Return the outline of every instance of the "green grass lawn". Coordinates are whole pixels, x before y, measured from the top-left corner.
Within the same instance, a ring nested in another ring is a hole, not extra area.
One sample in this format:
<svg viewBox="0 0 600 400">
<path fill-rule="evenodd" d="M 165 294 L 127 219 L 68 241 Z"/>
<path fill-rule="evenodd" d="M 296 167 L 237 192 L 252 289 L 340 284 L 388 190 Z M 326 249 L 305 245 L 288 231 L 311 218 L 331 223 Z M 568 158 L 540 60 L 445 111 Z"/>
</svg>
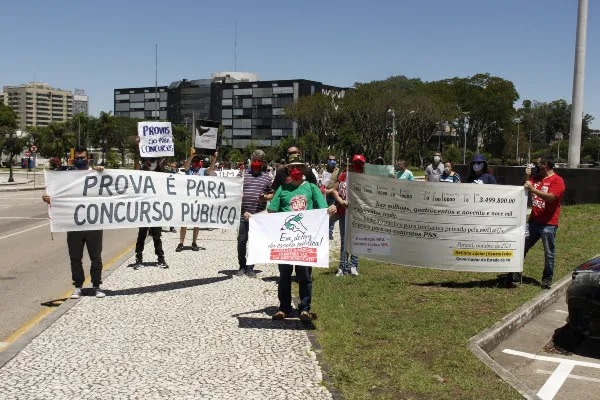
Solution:
<svg viewBox="0 0 600 400">
<path fill-rule="evenodd" d="M 313 311 L 319 316 L 315 323 L 318 341 L 323 348 L 324 361 L 329 367 L 329 377 L 346 399 L 507 399 L 520 398 L 519 394 L 506 384 L 467 349 L 468 339 L 491 325 L 539 293 L 540 286 L 530 281 L 515 290 L 500 287 L 496 274 L 453 272 L 403 267 L 361 259 L 359 268 L 361 276 L 338 278 L 334 276 L 338 266 L 332 262 L 330 270 L 315 269 L 313 292 Z M 555 282 L 566 275 L 579 264 L 600 252 L 600 205 L 564 206 L 557 235 Z M 524 276 L 540 281 L 543 265 L 543 248 L 540 241 L 526 258 Z"/>
</svg>

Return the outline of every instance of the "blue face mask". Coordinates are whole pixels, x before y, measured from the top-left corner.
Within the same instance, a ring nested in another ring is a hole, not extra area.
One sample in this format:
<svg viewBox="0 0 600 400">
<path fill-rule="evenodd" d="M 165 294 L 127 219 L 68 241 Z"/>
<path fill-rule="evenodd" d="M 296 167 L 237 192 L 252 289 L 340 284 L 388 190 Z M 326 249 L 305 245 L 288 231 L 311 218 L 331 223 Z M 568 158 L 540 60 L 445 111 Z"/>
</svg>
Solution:
<svg viewBox="0 0 600 400">
<path fill-rule="evenodd" d="M 327 163 L 329 167 L 334 168 L 337 164 L 335 160 L 328 160 L 328 163 Z"/>
<path fill-rule="evenodd" d="M 88 165 L 88 163 L 87 159 L 80 159 L 78 158 L 73 161 L 73 165 L 78 169 L 87 169 Z"/>
</svg>

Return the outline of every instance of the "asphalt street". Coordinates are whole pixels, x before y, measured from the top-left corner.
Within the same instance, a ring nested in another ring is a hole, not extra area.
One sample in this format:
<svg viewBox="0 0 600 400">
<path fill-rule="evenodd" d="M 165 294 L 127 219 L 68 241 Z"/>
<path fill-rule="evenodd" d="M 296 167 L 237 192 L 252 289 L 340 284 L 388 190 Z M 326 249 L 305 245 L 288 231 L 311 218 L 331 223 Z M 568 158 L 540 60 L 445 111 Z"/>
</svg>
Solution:
<svg viewBox="0 0 600 400">
<path fill-rule="evenodd" d="M 60 303 L 52 302 L 61 300 L 72 287 L 65 233 L 56 233 L 52 241 L 47 214 L 47 206 L 40 200 L 44 190 L 31 190 L 33 191 L 0 192 L 0 351 L 6 339 L 42 312 Z M 105 265 L 128 248 L 134 243 L 137 230 L 107 230 L 104 235 L 103 258 Z M 84 269 L 87 277 L 89 273 L 89 259 L 86 254 L 84 258 Z"/>
</svg>

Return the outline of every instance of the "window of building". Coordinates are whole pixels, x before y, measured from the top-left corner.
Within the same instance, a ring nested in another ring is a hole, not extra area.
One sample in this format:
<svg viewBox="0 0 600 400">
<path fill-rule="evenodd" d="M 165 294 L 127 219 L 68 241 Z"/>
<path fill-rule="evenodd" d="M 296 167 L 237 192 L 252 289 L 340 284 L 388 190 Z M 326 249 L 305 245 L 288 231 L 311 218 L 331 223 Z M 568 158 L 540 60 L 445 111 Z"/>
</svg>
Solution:
<svg viewBox="0 0 600 400">
<path fill-rule="evenodd" d="M 242 100 L 242 108 L 252 108 L 252 100 L 251 98 L 247 98 Z"/>
<path fill-rule="evenodd" d="M 275 87 L 277 88 L 273 88 L 273 94 L 293 94 L 294 92 L 294 88 L 292 87 Z"/>
<path fill-rule="evenodd" d="M 222 94 L 223 99 L 229 99 L 233 98 L 233 90 L 231 89 L 223 89 Z"/>
<path fill-rule="evenodd" d="M 234 91 L 234 95 L 238 96 L 251 95 L 252 95 L 252 88 L 249 88 L 245 89 L 235 89 Z"/>
<path fill-rule="evenodd" d="M 144 96 L 146 100 L 149 99 L 154 99 L 159 96 L 157 93 L 151 92 L 153 93 L 145 93 L 145 96 Z"/>
<path fill-rule="evenodd" d="M 241 116 L 243 115 L 244 111 L 243 109 L 233 109 L 233 116 Z"/>
<path fill-rule="evenodd" d="M 232 110 L 230 109 L 223 109 L 222 112 L 222 118 L 225 119 L 232 118 Z"/>
<path fill-rule="evenodd" d="M 234 131 L 236 128 L 241 129 L 250 129 L 251 127 L 251 119 L 234 119 L 233 121 L 233 125 Z"/>
<path fill-rule="evenodd" d="M 279 137 L 283 136 L 283 130 L 281 129 L 272 129 L 272 136 L 275 137 Z"/>
<path fill-rule="evenodd" d="M 130 109 L 144 109 L 145 102 L 137 102 L 135 103 L 129 103 L 130 107 Z M 127 104 L 126 102 L 125 104 Z"/>
<path fill-rule="evenodd" d="M 222 102 L 222 106 L 232 106 L 233 102 L 233 99 L 223 99 Z"/>
<path fill-rule="evenodd" d="M 253 97 L 271 97 L 273 92 L 273 89 L 271 88 L 254 88 L 253 91 Z"/>
<path fill-rule="evenodd" d="M 222 121 L 222 125 L 225 126 L 232 126 L 232 120 L 230 119 L 223 119 Z"/>
<path fill-rule="evenodd" d="M 285 110 L 282 108 L 273 108 L 272 111 L 272 115 L 275 116 L 285 115 Z"/>
<path fill-rule="evenodd" d="M 144 100 L 144 94 L 142 93 L 137 93 L 135 94 L 131 94 L 130 97 L 130 101 L 133 102 L 143 102 Z"/>
<path fill-rule="evenodd" d="M 231 139 L 232 137 L 232 130 L 230 129 L 225 129 L 222 134 L 222 137 L 225 138 Z"/>
<path fill-rule="evenodd" d="M 129 100 L 130 96 L 129 94 L 118 94 L 115 96 L 115 100 L 119 101 L 120 100 Z"/>
<path fill-rule="evenodd" d="M 252 135 L 251 130 L 252 129 L 233 129 L 233 133 L 232 131 L 234 137 L 237 136 L 248 136 L 248 137 Z"/>
</svg>

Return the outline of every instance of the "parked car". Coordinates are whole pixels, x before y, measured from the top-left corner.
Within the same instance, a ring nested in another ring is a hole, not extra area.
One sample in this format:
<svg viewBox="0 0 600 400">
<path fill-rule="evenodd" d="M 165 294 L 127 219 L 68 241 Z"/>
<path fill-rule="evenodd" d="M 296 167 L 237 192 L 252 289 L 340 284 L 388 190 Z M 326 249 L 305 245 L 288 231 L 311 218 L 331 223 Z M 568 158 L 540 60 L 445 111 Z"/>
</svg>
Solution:
<svg viewBox="0 0 600 400">
<path fill-rule="evenodd" d="M 578 335 L 590 337 L 600 338 L 600 254 L 577 267 L 572 274 L 572 282 L 567 290 L 567 301 L 569 313 L 568 322 L 569 327 Z"/>
</svg>

